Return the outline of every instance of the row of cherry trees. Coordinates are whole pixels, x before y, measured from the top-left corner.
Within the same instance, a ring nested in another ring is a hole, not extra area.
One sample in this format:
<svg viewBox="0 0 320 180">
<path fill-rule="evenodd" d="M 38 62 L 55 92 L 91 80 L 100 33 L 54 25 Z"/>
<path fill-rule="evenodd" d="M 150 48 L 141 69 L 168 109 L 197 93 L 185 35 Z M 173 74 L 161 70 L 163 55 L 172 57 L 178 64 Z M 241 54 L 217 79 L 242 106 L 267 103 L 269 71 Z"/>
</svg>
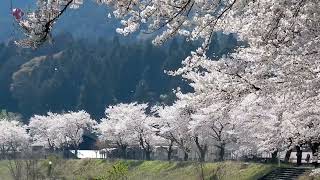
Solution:
<svg viewBox="0 0 320 180">
<path fill-rule="evenodd" d="M 276 97 L 268 95 L 259 95 L 256 93 L 251 93 L 241 100 L 236 101 L 230 98 L 231 94 L 227 94 L 225 91 L 217 90 L 214 94 L 216 86 L 209 78 L 200 80 L 202 86 L 197 83 L 193 84 L 195 92 L 186 94 L 177 91 L 178 100 L 172 106 L 157 106 L 148 108 L 147 104 L 140 104 L 134 103 L 111 106 L 106 109 L 106 119 L 102 119 L 97 129 L 98 129 L 100 140 L 110 142 L 118 147 L 122 152 L 124 159 L 125 157 L 126 147 L 139 145 L 146 153 L 146 158 L 150 160 L 150 155 L 155 145 L 166 145 L 168 153 L 169 160 L 174 146 L 178 146 L 185 154 L 184 160 L 188 160 L 188 155 L 192 149 L 196 149 L 199 156 L 199 161 L 204 161 L 209 147 L 212 146 L 216 147 L 219 161 L 224 159 L 226 148 L 238 151 L 240 156 L 249 151 L 258 154 L 263 152 L 271 153 L 275 159 L 278 152 L 286 152 L 286 160 L 287 162 L 293 149 L 297 150 L 298 154 L 302 153 L 302 146 L 308 145 L 316 156 L 318 150 L 319 136 L 318 114 L 314 111 L 318 110 L 314 99 L 307 99 L 305 102 L 292 105 L 289 110 L 283 110 L 285 104 L 280 104 L 276 100 L 282 97 Z M 293 99 L 296 101 L 303 101 L 303 99 Z"/>
<path fill-rule="evenodd" d="M 80 143 L 83 141 L 83 136 L 85 133 L 89 133 L 93 131 L 95 126 L 96 126 L 96 122 L 90 118 L 90 115 L 84 111 L 80 111 L 78 112 L 69 112 L 61 114 L 49 113 L 45 116 L 36 115 L 31 118 L 29 125 L 24 125 L 13 119 L 1 119 L 0 124 L 1 131 L 0 132 L 0 138 L 1 154 L 3 158 L 8 156 L 14 158 L 17 152 L 21 153 L 35 145 L 38 146 L 43 146 L 47 148 L 52 152 L 57 149 L 75 149 L 76 153 Z"/>
<path fill-rule="evenodd" d="M 84 133 L 96 132 L 101 141 L 107 141 L 121 149 L 123 159 L 126 158 L 126 151 L 128 146 L 139 146 L 145 151 L 146 159 L 150 159 L 151 153 L 156 145 L 163 145 L 167 148 L 169 161 L 174 146 L 179 147 L 185 154 L 184 160 L 188 160 L 188 155 L 192 149 L 197 149 L 200 161 L 204 161 L 209 147 L 214 145 L 218 150 L 219 160 L 223 160 L 227 145 L 240 153 L 246 148 L 257 153 L 262 152 L 276 153 L 283 151 L 291 152 L 295 148 L 299 153 L 302 145 L 309 145 L 313 152 L 317 154 L 318 142 L 317 114 L 311 112 L 316 109 L 311 102 L 301 103 L 303 110 L 299 110 L 301 106 L 299 105 L 295 112 L 282 112 L 281 106 L 269 96 L 259 97 L 255 94 L 251 94 L 238 103 L 233 102 L 221 93 L 219 93 L 221 99 L 217 99 L 218 95 L 209 93 L 202 89 L 194 84 L 195 92 L 186 94 L 177 91 L 178 100 L 172 106 L 155 106 L 150 108 L 147 104 L 132 103 L 109 106 L 106 110 L 106 117 L 98 125 L 85 111 L 71 112 L 61 114 L 49 113 L 45 116 L 36 115 L 31 118 L 29 125 L 24 126 L 13 120 L 1 120 L 0 142 L 2 156 L 9 152 L 17 152 L 31 145 L 42 145 L 52 150 L 66 148 L 77 150 L 79 145 L 83 140 Z M 207 81 L 205 85 L 211 85 Z M 305 103 L 310 105 L 305 107 Z"/>
</svg>

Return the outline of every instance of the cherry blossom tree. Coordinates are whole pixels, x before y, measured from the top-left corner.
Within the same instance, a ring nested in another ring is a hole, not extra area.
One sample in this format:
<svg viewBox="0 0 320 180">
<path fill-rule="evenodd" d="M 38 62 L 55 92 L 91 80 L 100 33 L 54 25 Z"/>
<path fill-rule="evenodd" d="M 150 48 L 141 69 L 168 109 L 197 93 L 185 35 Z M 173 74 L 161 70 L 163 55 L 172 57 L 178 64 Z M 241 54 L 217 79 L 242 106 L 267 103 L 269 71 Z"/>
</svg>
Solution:
<svg viewBox="0 0 320 180">
<path fill-rule="evenodd" d="M 205 160 L 205 155 L 207 151 L 208 146 L 212 145 L 218 149 L 218 160 L 220 161 L 224 160 L 225 153 L 226 149 L 226 146 L 232 143 L 235 143 L 236 139 L 234 135 L 234 126 L 230 120 L 229 114 L 229 110 L 225 109 L 215 109 L 218 107 L 212 107 L 217 104 L 214 104 L 210 106 L 202 109 L 195 114 L 191 129 L 194 135 L 196 146 L 198 147 L 200 154 L 200 160 L 203 161 Z M 201 146 L 200 140 L 203 142 Z"/>
<path fill-rule="evenodd" d="M 190 116 L 191 114 L 187 111 L 192 109 L 188 109 L 187 104 L 181 101 L 176 101 L 172 106 L 156 107 L 155 108 L 156 112 L 155 112 L 157 116 L 159 119 L 157 122 L 157 126 L 158 130 L 157 134 L 162 137 L 178 145 L 178 146 L 184 153 L 184 160 L 187 161 L 189 156 L 188 156 L 192 148 L 192 138 L 189 130 Z"/>
<path fill-rule="evenodd" d="M 148 115 L 145 123 L 148 125 L 146 130 L 148 138 L 149 143 L 151 146 L 151 150 L 157 150 L 154 148 L 161 148 L 161 149 L 166 151 L 167 153 L 167 160 L 170 161 L 172 157 L 172 154 L 174 150 L 174 144 L 175 144 L 174 140 L 169 138 L 165 138 L 161 132 L 160 133 L 160 128 L 163 123 L 162 120 L 157 113 L 158 109 L 159 111 L 159 106 L 155 106 L 153 107 L 152 107 L 150 112 L 148 112 Z"/>
<path fill-rule="evenodd" d="M 121 20 L 122 27 L 116 30 L 122 34 L 127 35 L 141 29 L 148 33 L 159 31 L 162 33 L 153 41 L 158 45 L 177 34 L 184 36 L 192 40 L 203 39 L 205 49 L 211 39 L 213 32 L 217 31 L 234 32 L 238 33 L 240 38 L 248 40 L 250 45 L 269 45 L 274 46 L 284 52 L 293 47 L 300 47 L 296 44 L 307 44 L 300 50 L 310 48 L 310 52 L 306 52 L 303 54 L 315 54 L 319 51 L 311 51 L 311 47 L 317 47 L 319 30 L 318 10 L 319 1 L 293 0 L 295 1 L 287 0 L 216 0 L 185 0 L 177 1 L 165 0 L 161 1 L 153 0 L 144 1 L 134 0 L 96 0 L 100 4 L 106 4 L 113 9 L 113 16 Z M 31 45 L 36 46 L 42 43 L 43 39 L 47 39 L 53 25 L 68 7 L 77 8 L 82 4 L 82 1 L 76 0 L 52 0 L 48 1 L 38 0 L 37 10 L 29 14 L 26 18 L 19 23 L 25 31 Z M 313 39 L 312 43 L 308 43 L 312 40 Z"/>
<path fill-rule="evenodd" d="M 26 129 L 22 124 L 17 121 L 13 120 L 9 121 L 5 119 L 1 119 L 0 122 L 0 148 L 2 156 L 3 157 L 5 157 L 9 153 L 14 157 L 12 158 L 16 158 L 16 153 L 24 149 L 24 148 L 28 148 L 29 143 L 30 139 L 29 135 L 27 133 Z"/>
<path fill-rule="evenodd" d="M 287 115 L 288 117 L 284 123 L 283 133 L 289 138 L 292 145 L 296 146 L 297 151 L 302 150 L 301 145 L 305 145 L 309 146 L 313 154 L 313 160 L 316 164 L 318 160 L 319 136 L 318 128 L 319 126 L 319 111 L 318 113 L 319 103 L 318 105 L 319 97 L 317 96 L 315 97 L 309 97 L 305 99 L 299 103 L 297 103 L 296 107 L 290 111 Z M 301 156 L 300 158 L 298 162 L 301 164 Z"/>
<path fill-rule="evenodd" d="M 297 164 L 301 163 L 303 145 L 310 145 L 311 149 L 313 144 L 317 146 L 316 134 L 311 135 L 310 132 L 315 132 L 311 127 L 317 126 L 316 111 L 317 105 L 312 102 L 317 102 L 318 96 L 316 92 L 317 90 L 313 88 L 305 91 L 300 91 L 305 88 L 297 88 L 288 86 L 287 89 L 278 89 L 278 91 L 272 92 L 272 90 L 269 94 L 257 93 L 253 93 L 249 95 L 240 103 L 238 108 L 233 110 L 233 117 L 239 130 L 237 132 L 240 137 L 238 142 L 250 149 L 254 149 L 261 152 L 268 152 L 273 153 L 273 158 L 277 157 L 277 152 L 286 151 L 286 161 L 289 159 L 292 149 L 296 149 L 298 157 Z M 308 133 L 313 139 L 306 138 Z M 307 121 L 309 116 L 313 121 Z M 272 88 L 279 88 L 275 86 Z"/>
<path fill-rule="evenodd" d="M 77 152 L 79 145 L 83 140 L 83 135 L 93 131 L 95 126 L 96 126 L 96 122 L 90 118 L 90 115 L 84 111 L 74 112 L 71 111 L 66 113 L 61 114 L 51 113 L 49 112 L 46 116 L 42 116 L 36 115 L 30 119 L 29 128 L 29 132 L 35 143 L 45 146 L 52 150 L 59 148 L 65 148 L 70 147 L 75 149 L 75 155 Z"/>
<path fill-rule="evenodd" d="M 156 138 L 155 130 L 152 126 L 153 122 L 152 117 L 147 116 L 146 112 L 148 105 L 144 104 L 132 103 L 128 104 L 121 103 L 114 106 L 109 106 L 106 110 L 106 114 L 107 118 L 102 120 L 98 127 L 100 131 L 100 138 L 104 140 L 109 140 L 116 144 L 122 151 L 122 156 L 125 157 L 125 152 L 128 145 L 138 145 L 144 150 L 147 160 L 150 160 L 155 138 Z"/>
<path fill-rule="evenodd" d="M 187 133 L 183 133 L 189 135 L 199 152 L 199 159 L 203 161 L 209 145 L 213 145 L 217 147 L 219 151 L 218 159 L 223 160 L 226 145 L 235 141 L 234 130 L 234 123 L 230 116 L 230 111 L 234 108 L 236 108 L 246 94 L 253 92 L 259 91 L 260 89 L 243 78 L 244 74 L 243 66 L 241 66 L 241 62 L 229 59 L 223 59 L 219 61 L 212 61 L 204 56 L 198 56 L 196 52 L 193 52 L 191 57 L 187 58 L 183 63 L 184 66 L 175 72 L 168 72 L 172 75 L 182 75 L 182 77 L 190 82 L 190 86 L 194 89 L 194 92 L 184 94 L 178 91 L 176 94 L 179 100 L 178 102 L 184 102 L 185 106 L 179 112 L 178 108 L 171 111 L 176 111 L 189 116 L 181 118 L 187 121 L 179 124 L 185 124 Z M 185 111 L 187 106 L 190 111 Z M 179 118 L 176 119 L 179 123 Z"/>
<path fill-rule="evenodd" d="M 63 141 L 60 140 L 60 129 L 56 126 L 59 126 L 59 121 L 57 121 L 59 115 L 54 113 L 49 112 L 46 116 L 44 116 L 36 115 L 30 118 L 30 121 L 28 126 L 29 130 L 29 133 L 33 140 L 35 144 L 43 145 L 44 146 L 48 148 L 52 151 L 62 146 Z"/>
<path fill-rule="evenodd" d="M 9 119 L 2 119 L 1 117 L 0 122 L 0 159 L 5 158 L 7 159 L 8 170 L 9 170 L 11 175 L 13 179 L 21 179 L 22 175 L 23 165 L 23 160 L 20 159 L 24 157 L 25 153 L 29 150 L 30 146 L 30 140 L 31 140 L 28 134 L 27 135 L 27 130 L 25 126 L 24 126 L 19 122 L 15 120 Z"/>
<path fill-rule="evenodd" d="M 122 158 L 126 158 L 126 151 L 128 146 L 131 145 L 134 140 L 133 134 L 129 134 L 129 131 L 127 125 L 128 117 L 132 114 L 126 111 L 130 110 L 126 104 L 116 104 L 118 105 L 108 107 L 105 112 L 107 118 L 103 118 L 98 126 L 98 128 L 99 138 L 103 141 L 110 141 L 115 144 L 121 149 L 122 153 Z"/>
<path fill-rule="evenodd" d="M 239 104 L 247 94 L 262 90 L 260 88 L 251 83 L 245 78 L 245 65 L 241 62 L 233 59 L 225 58 L 218 61 L 212 61 L 204 55 L 205 56 L 198 56 L 197 52 L 192 52 L 192 56 L 186 59 L 183 63 L 183 67 L 174 72 L 168 72 L 172 75 L 182 75 L 182 77 L 190 82 L 190 86 L 194 89 L 194 92 L 184 94 L 178 91 L 176 94 L 179 100 L 187 102 L 189 106 L 193 107 L 194 111 L 191 116 L 190 127 L 190 131 L 198 149 L 199 149 L 200 157 L 203 160 L 207 150 L 208 143 L 213 144 L 219 151 L 218 159 L 223 161 L 226 145 L 235 141 L 236 140 L 235 131 L 235 121 L 231 118 L 230 113 L 234 108 L 238 108 Z"/>
<path fill-rule="evenodd" d="M 235 122 L 237 136 L 239 137 L 237 142 L 240 146 L 240 150 L 246 149 L 252 152 L 261 153 L 263 152 L 272 153 L 272 157 L 273 159 L 277 158 L 278 151 L 284 150 L 287 144 L 286 139 L 282 133 L 282 123 L 284 119 L 282 104 L 270 97 L 261 97 L 256 94 L 250 94 L 241 102 L 240 107 L 234 110 L 232 115 Z"/>
<path fill-rule="evenodd" d="M 145 104 L 129 103 L 131 104 L 126 104 L 124 108 L 122 109 L 126 110 L 125 115 L 126 113 L 126 125 L 128 129 L 128 134 L 131 134 L 134 139 L 133 143 L 134 142 L 137 142 L 144 151 L 146 156 L 146 159 L 149 160 L 151 159 L 151 153 L 153 149 L 155 134 L 155 133 L 152 127 L 152 118 L 149 118 L 146 113 L 146 110 L 148 106 L 149 105 Z"/>
<path fill-rule="evenodd" d="M 25 18 L 17 20 L 24 33 L 26 38 L 15 42 L 22 47 L 26 47 L 35 48 L 42 44 L 48 40 L 51 41 L 51 33 L 53 26 L 60 17 L 67 9 L 68 7 L 73 8 L 78 8 L 83 2 L 83 0 L 37 0 L 37 9 L 34 11 L 27 14 Z"/>
<path fill-rule="evenodd" d="M 61 114 L 59 118 L 61 123 L 59 128 L 61 132 L 60 132 L 63 137 L 65 138 L 65 142 L 67 145 L 75 150 L 75 155 L 77 155 L 77 151 L 81 142 L 83 142 L 83 135 L 93 132 L 96 126 L 96 121 L 93 120 L 88 113 L 82 110 L 83 111 L 73 112 L 71 111 L 67 113 Z"/>
</svg>

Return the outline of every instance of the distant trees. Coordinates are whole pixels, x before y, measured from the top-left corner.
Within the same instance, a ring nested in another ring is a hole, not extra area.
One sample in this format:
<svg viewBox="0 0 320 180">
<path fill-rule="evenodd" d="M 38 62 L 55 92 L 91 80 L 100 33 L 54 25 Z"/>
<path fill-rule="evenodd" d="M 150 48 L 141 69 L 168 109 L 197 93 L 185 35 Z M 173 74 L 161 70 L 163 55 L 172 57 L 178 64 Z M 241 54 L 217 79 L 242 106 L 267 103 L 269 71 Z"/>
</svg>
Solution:
<svg viewBox="0 0 320 180">
<path fill-rule="evenodd" d="M 90 133 L 94 132 L 97 124 L 96 121 L 92 120 L 89 114 L 84 111 L 73 112 L 71 110 L 70 112 L 59 114 L 49 112 L 48 114 L 44 116 L 36 115 L 31 118 L 29 125 L 24 125 L 14 119 L 8 119 L 0 118 L 0 142 L 1 158 L 8 157 L 19 158 L 14 156 L 17 153 L 26 152 L 33 146 L 42 146 L 51 150 L 52 152 L 57 149 L 72 149 L 76 151 L 76 155 L 79 147 L 79 144 L 83 142 L 83 136 Z"/>
<path fill-rule="evenodd" d="M 37 116 L 32 117 L 29 125 L 24 125 L 13 118 L 9 119 L 0 118 L 0 159 L 6 159 L 8 163 L 8 168 L 13 178 L 18 180 L 23 179 L 35 179 L 44 178 L 44 175 L 40 171 L 38 159 L 43 158 L 41 152 L 43 152 L 33 148 L 41 146 L 51 149 L 51 153 L 58 149 L 74 149 L 76 156 L 79 145 L 83 140 L 83 135 L 87 133 L 92 132 L 94 127 L 96 126 L 96 122 L 90 118 L 90 115 L 84 111 L 77 112 L 71 112 L 60 114 L 50 113 L 46 116 Z"/>
</svg>

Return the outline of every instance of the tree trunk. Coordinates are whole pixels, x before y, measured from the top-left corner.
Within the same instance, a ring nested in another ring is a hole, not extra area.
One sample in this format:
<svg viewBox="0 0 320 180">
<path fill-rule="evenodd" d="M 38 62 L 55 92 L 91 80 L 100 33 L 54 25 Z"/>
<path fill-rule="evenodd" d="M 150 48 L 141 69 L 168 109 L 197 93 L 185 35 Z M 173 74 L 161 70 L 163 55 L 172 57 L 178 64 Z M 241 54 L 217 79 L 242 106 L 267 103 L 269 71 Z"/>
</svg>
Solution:
<svg viewBox="0 0 320 180">
<path fill-rule="evenodd" d="M 188 161 L 188 152 L 186 150 L 184 153 L 184 161 Z"/>
<path fill-rule="evenodd" d="M 151 151 L 147 150 L 145 151 L 146 159 L 147 160 L 151 160 Z"/>
<path fill-rule="evenodd" d="M 199 161 L 202 162 L 206 161 L 205 160 L 206 151 L 202 151 L 204 150 L 200 151 L 200 157 Z"/>
<path fill-rule="evenodd" d="M 276 163 L 278 158 L 277 157 L 278 151 L 274 151 L 271 155 L 271 161 L 272 163 Z"/>
<path fill-rule="evenodd" d="M 195 137 L 195 142 L 200 154 L 199 160 L 200 162 L 204 162 L 205 160 L 205 156 L 207 151 L 207 147 L 206 143 L 205 145 L 200 145 L 198 137 Z"/>
<path fill-rule="evenodd" d="M 219 161 L 223 161 L 224 160 L 225 150 L 225 144 L 221 144 L 219 147 L 219 155 L 218 159 Z"/>
<path fill-rule="evenodd" d="M 1 148 L 1 151 L 0 160 L 6 159 L 6 153 L 5 148 Z"/>
<path fill-rule="evenodd" d="M 170 161 L 171 160 L 171 156 L 173 151 L 172 147 L 173 145 L 173 141 L 170 141 L 170 143 L 168 149 L 167 160 Z"/>
<path fill-rule="evenodd" d="M 151 154 L 152 150 L 151 149 L 151 145 L 141 137 L 143 136 L 141 134 L 139 138 L 140 144 L 140 145 L 142 148 L 145 155 L 146 160 L 151 160 Z"/>
<path fill-rule="evenodd" d="M 287 163 L 289 163 L 290 158 L 292 151 L 292 149 L 291 149 L 287 151 L 286 152 L 284 162 Z"/>
<path fill-rule="evenodd" d="M 297 166 L 303 165 L 302 164 L 302 151 L 300 146 L 296 146 L 296 149 L 297 153 L 296 151 L 297 161 Z"/>
<path fill-rule="evenodd" d="M 48 155 L 50 155 L 54 154 L 55 150 L 55 148 L 51 146 L 50 146 L 47 152 L 48 152 Z M 64 150 L 66 148 L 63 148 L 63 152 Z"/>
<path fill-rule="evenodd" d="M 171 160 L 172 150 L 168 150 L 167 159 L 169 162 Z"/>
<path fill-rule="evenodd" d="M 316 169 L 318 166 L 318 153 L 319 143 L 312 143 L 310 147 L 311 147 L 312 153 L 312 163 L 315 167 Z"/>
<path fill-rule="evenodd" d="M 78 148 L 75 148 L 75 159 L 78 159 Z"/>
<path fill-rule="evenodd" d="M 127 155 L 126 151 L 127 147 L 126 145 L 121 145 L 120 149 L 121 147 L 121 158 L 126 159 L 127 159 Z"/>
<path fill-rule="evenodd" d="M 65 159 L 69 159 L 69 154 L 67 149 L 65 148 L 62 149 L 63 155 L 64 160 Z"/>
</svg>

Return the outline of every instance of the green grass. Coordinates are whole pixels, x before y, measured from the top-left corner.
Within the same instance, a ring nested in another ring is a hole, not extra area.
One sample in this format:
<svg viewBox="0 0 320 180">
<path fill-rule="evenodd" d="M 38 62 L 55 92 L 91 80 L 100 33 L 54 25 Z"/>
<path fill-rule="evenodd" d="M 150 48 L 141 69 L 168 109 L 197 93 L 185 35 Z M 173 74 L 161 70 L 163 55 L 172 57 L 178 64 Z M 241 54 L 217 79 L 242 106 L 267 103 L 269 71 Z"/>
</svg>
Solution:
<svg viewBox="0 0 320 180">
<path fill-rule="evenodd" d="M 6 161 L 0 161 L 0 177 L 1 177 L 0 179 L 5 179 L 3 180 L 10 179 L 11 179 L 11 176 L 9 172 L 8 167 L 7 168 L 8 162 Z"/>
<path fill-rule="evenodd" d="M 202 167 L 198 162 L 178 162 L 156 161 L 132 161 L 134 160 L 125 161 L 117 160 L 113 161 L 89 159 L 77 160 L 66 160 L 54 158 L 49 159 L 53 162 L 52 174 L 57 178 L 69 180 L 77 179 L 75 180 L 95 179 L 99 180 L 110 179 L 122 179 L 119 177 L 125 177 L 129 180 L 200 180 L 201 170 L 202 168 L 205 179 L 215 179 L 215 177 L 219 177 L 219 179 L 228 180 L 253 180 L 259 178 L 273 169 L 276 165 L 253 163 L 249 163 L 228 161 L 219 163 L 204 163 Z M 7 168 L 7 161 L 0 161 L 0 178 L 10 180 L 10 174 Z M 47 175 L 48 165 L 49 160 L 42 160 L 38 162 L 39 172 L 43 177 Z"/>
</svg>

